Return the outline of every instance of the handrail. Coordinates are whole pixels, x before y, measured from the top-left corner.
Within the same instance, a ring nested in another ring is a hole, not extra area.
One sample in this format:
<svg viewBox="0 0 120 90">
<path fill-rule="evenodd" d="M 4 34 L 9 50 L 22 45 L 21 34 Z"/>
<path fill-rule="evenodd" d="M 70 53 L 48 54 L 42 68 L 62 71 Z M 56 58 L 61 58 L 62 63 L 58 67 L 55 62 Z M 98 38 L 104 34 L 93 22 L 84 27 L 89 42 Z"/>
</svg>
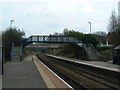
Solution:
<svg viewBox="0 0 120 90">
<path fill-rule="evenodd" d="M 71 42 L 76 43 L 82 42 L 79 40 L 74 36 L 30 36 L 27 40 L 27 42 L 49 42 L 53 43 L 53 42 L 55 43 L 62 42 L 60 43 L 64 42 L 62 43 L 68 42 L 73 43 Z"/>
</svg>

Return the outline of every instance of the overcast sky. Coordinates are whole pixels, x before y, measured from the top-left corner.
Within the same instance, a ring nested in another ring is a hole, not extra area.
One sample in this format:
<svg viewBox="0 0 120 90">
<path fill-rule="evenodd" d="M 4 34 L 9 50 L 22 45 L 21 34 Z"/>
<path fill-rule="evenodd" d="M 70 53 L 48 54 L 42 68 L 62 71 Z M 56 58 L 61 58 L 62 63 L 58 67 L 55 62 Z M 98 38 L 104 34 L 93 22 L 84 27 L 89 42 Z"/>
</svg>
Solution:
<svg viewBox="0 0 120 90">
<path fill-rule="evenodd" d="M 117 12 L 118 2 L 120 0 L 0 0 L 0 22 L 0 28 L 3 30 L 9 27 L 10 25 L 10 20 L 14 19 L 13 26 L 13 27 L 17 27 L 21 29 L 24 29 L 25 32 L 27 37 L 31 35 L 47 35 L 52 34 L 55 32 L 63 33 L 64 28 L 73 29 L 73 30 L 85 33 L 89 33 L 89 23 L 87 22 L 91 22 L 92 24 L 92 32 L 100 31 L 104 31 L 107 32 L 107 28 L 110 16 L 111 16 L 111 12 L 115 9 L 116 13 Z"/>
</svg>

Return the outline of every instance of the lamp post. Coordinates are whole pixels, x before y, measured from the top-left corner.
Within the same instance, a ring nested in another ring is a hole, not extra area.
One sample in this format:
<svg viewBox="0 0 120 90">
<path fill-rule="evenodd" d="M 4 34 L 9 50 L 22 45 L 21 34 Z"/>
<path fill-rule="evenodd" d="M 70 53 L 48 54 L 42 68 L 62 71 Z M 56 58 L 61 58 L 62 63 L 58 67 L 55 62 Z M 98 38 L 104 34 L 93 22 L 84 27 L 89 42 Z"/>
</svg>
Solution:
<svg viewBox="0 0 120 90">
<path fill-rule="evenodd" d="M 12 28 L 12 22 L 15 20 L 11 20 L 10 23 L 10 28 Z"/>
<path fill-rule="evenodd" d="M 88 51 L 89 49 L 89 58 L 91 61 L 90 55 L 91 51 L 90 53 L 90 45 Z M 87 22 L 90 24 L 90 35 L 91 33 L 91 22 Z"/>
<path fill-rule="evenodd" d="M 91 22 L 87 22 L 90 24 L 90 35 L 91 33 Z"/>
</svg>

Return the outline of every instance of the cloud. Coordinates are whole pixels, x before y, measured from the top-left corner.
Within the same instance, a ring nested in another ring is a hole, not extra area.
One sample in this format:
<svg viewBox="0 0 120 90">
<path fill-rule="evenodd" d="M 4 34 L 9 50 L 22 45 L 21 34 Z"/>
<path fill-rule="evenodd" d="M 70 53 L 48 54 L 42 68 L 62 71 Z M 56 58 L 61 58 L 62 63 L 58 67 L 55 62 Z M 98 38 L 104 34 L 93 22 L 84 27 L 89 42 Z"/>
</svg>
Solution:
<svg viewBox="0 0 120 90">
<path fill-rule="evenodd" d="M 40 3 L 38 2 L 44 3 L 52 0 L 1 0 L 1 2 L 7 3 L 5 2 L 9 3 L 7 2 L 17 3 L 15 2 L 20 3 L 24 3 L 22 2 L 27 3 L 35 3 L 33 2 Z"/>
<path fill-rule="evenodd" d="M 12 18 L 13 19 L 16 21 L 12 24 L 15 26 L 23 28 L 27 34 L 28 35 L 37 33 L 38 34 L 47 34 L 56 32 L 62 32 L 63 29 L 67 27 L 68 28 L 72 29 L 76 29 L 83 32 L 89 32 L 89 26 L 88 22 L 91 21 L 92 25 L 92 29 L 93 31 L 98 30 L 106 30 L 107 21 L 110 15 L 111 11 L 115 4 L 116 5 L 117 5 L 117 1 L 114 3 L 113 4 L 114 0 L 107 1 L 105 0 L 2 0 L 2 12 L 3 20 L 2 20 L 4 28 L 9 26 L 9 22 Z"/>
</svg>

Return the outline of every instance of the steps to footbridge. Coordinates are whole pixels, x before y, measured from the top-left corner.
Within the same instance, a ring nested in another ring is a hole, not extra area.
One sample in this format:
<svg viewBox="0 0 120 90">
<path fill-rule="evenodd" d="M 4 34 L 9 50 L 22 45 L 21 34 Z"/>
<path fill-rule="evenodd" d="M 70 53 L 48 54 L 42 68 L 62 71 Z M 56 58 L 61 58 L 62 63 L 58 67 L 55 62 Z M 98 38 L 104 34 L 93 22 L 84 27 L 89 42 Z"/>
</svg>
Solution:
<svg viewBox="0 0 120 90">
<path fill-rule="evenodd" d="M 11 51 L 11 60 L 14 61 L 20 61 L 21 60 L 22 52 L 22 46 L 16 46 L 13 44 Z"/>
</svg>

